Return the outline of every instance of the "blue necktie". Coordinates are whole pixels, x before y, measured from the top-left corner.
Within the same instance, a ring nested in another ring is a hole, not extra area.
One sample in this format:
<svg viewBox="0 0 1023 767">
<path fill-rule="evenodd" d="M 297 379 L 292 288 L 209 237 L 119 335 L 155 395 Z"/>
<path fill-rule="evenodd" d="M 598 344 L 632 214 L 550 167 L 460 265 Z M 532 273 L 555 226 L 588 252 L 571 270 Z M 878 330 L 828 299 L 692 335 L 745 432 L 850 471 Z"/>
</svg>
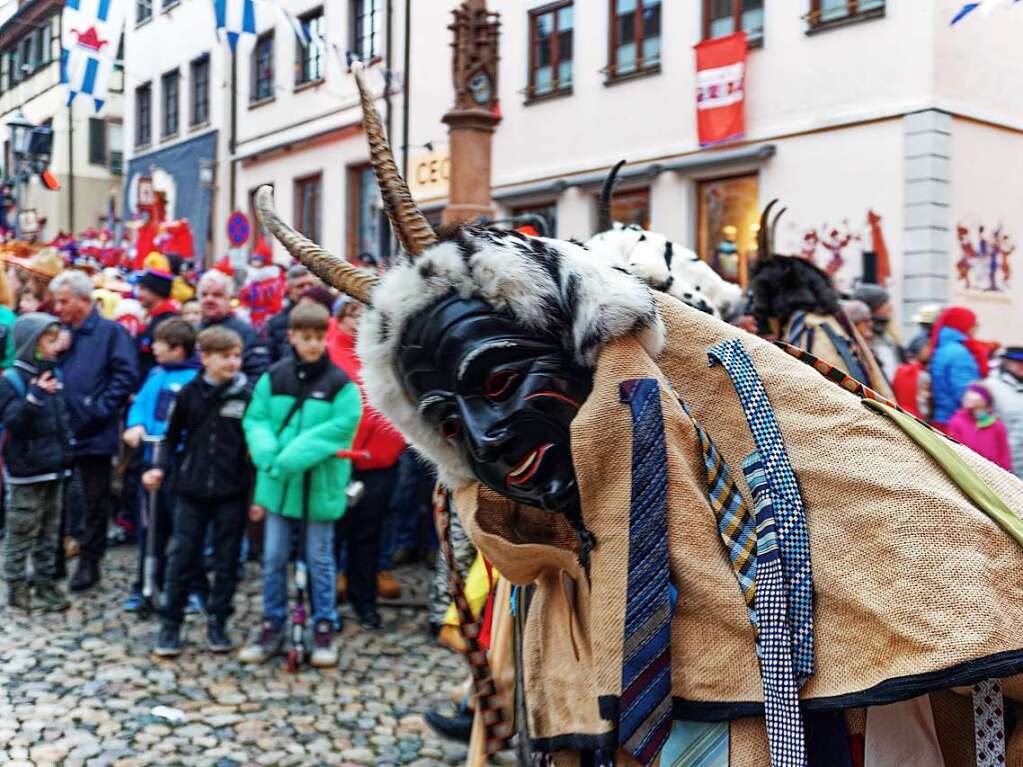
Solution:
<svg viewBox="0 0 1023 767">
<path fill-rule="evenodd" d="M 630 406 L 633 427 L 629 524 L 629 549 L 623 647 L 622 689 L 620 704 L 619 743 L 643 765 L 648 766 L 656 759 L 670 733 L 672 710 L 670 641 L 672 612 L 667 529 L 667 456 L 658 381 L 652 379 L 631 379 L 620 384 L 620 399 Z"/>
<path fill-rule="evenodd" d="M 789 461 L 782 437 L 762 381 L 748 354 L 738 338 L 714 346 L 707 352 L 712 364 L 722 364 L 734 385 L 763 465 L 764 473 L 776 516 L 778 540 L 787 594 L 787 615 L 792 637 L 793 666 L 800 684 L 814 674 L 813 589 L 809 539 L 802 499 L 796 477 Z"/>
</svg>

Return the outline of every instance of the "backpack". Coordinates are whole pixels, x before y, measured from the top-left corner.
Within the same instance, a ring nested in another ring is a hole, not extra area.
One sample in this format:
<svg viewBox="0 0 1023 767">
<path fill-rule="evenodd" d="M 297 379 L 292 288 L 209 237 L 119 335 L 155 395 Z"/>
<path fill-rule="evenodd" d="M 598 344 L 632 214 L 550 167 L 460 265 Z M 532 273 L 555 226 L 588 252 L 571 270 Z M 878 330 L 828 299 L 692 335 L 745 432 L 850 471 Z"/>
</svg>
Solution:
<svg viewBox="0 0 1023 767">
<path fill-rule="evenodd" d="M 10 367 L 3 372 L 3 376 L 12 386 L 19 397 L 20 398 L 25 398 L 27 389 L 24 381 L 17 371 L 14 367 Z"/>
</svg>

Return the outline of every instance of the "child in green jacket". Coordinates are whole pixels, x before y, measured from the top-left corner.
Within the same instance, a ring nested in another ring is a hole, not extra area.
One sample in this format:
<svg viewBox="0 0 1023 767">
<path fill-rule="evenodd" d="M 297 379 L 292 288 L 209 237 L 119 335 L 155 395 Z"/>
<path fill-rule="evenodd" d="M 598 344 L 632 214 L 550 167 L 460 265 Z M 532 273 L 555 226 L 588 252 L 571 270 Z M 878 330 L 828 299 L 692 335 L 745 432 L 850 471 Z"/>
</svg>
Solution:
<svg viewBox="0 0 1023 767">
<path fill-rule="evenodd" d="M 243 422 L 248 447 L 258 475 L 250 518 L 256 521 L 266 518 L 263 564 L 264 590 L 264 624 L 257 638 L 239 655 L 242 662 L 261 663 L 282 651 L 287 615 L 287 569 L 294 530 L 298 527 L 305 507 L 308 513 L 305 546 L 312 606 L 313 642 L 312 665 L 322 667 L 337 665 L 337 653 L 332 636 L 337 619 L 333 535 L 335 522 L 346 513 L 346 489 L 351 469 L 349 460 L 336 457 L 339 450 L 350 448 L 361 414 L 361 400 L 357 387 L 326 355 L 326 334 L 329 316 L 325 308 L 317 304 L 301 304 L 290 313 L 288 337 L 296 356 L 278 362 L 259 378 Z"/>
</svg>

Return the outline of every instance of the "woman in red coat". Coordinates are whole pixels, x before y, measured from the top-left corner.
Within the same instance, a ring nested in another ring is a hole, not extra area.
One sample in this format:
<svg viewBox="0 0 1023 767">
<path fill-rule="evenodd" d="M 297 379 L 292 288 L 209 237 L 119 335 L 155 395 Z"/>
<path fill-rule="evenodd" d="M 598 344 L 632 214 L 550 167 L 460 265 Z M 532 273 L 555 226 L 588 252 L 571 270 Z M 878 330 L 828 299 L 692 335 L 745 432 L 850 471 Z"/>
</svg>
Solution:
<svg viewBox="0 0 1023 767">
<path fill-rule="evenodd" d="M 332 319 L 327 334 L 327 347 L 329 359 L 357 383 L 363 396 L 363 413 L 352 447 L 354 452 L 367 454 L 353 460 L 353 481 L 362 481 L 365 487 L 364 497 L 338 522 L 336 543 L 347 542 L 347 561 L 342 569 L 348 575 L 344 583 L 339 575 L 339 590 L 346 591 L 362 626 L 367 629 L 379 628 L 381 621 L 377 606 L 377 595 L 392 599 L 400 596 L 400 585 L 388 569 L 380 567 L 381 539 L 385 523 L 392 514 L 391 497 L 398 480 L 398 459 L 406 445 L 399 432 L 375 410 L 368 405 L 362 390 L 361 363 L 355 351 L 355 333 L 362 305 L 354 300 L 342 305 L 336 320 Z"/>
</svg>

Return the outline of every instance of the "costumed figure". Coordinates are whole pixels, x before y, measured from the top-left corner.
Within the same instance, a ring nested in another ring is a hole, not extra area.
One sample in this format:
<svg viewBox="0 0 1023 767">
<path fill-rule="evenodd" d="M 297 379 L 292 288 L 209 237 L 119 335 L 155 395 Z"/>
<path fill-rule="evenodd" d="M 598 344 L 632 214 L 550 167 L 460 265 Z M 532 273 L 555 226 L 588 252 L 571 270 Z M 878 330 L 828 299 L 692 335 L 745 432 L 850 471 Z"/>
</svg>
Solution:
<svg viewBox="0 0 1023 767">
<path fill-rule="evenodd" d="M 762 255 L 753 271 L 750 286 L 752 296 L 751 313 L 757 320 L 760 335 L 789 343 L 841 370 L 888 398 L 892 396 L 891 390 L 869 346 L 845 314 L 829 275 L 802 257 L 778 255 L 774 249 L 774 236 L 778 222 L 786 209 L 782 209 L 771 220 L 770 215 L 778 200 L 768 203 L 761 216 L 758 250 Z"/>
<path fill-rule="evenodd" d="M 475 545 L 509 583 L 534 587 L 521 638 L 522 705 L 534 764 L 688 764 L 686 752 L 699 747 L 720 766 L 846 765 L 863 752 L 871 765 L 1011 763 L 1023 747 L 1023 731 L 1009 729 L 1004 707 L 1021 699 L 1023 658 L 1023 482 L 891 406 L 886 400 L 820 361 L 806 365 L 799 349 L 784 351 L 646 285 L 573 243 L 463 225 L 439 240 L 398 173 L 359 66 L 355 66 L 371 153 L 386 211 L 405 254 L 383 275 L 367 273 L 309 241 L 275 216 L 268 186 L 257 194 L 262 224 L 319 277 L 367 304 L 357 338 L 368 398 L 432 464 Z M 493 706 L 494 685 L 483 670 L 476 679 L 477 710 L 490 735 L 507 722 Z M 448 507 L 443 491 L 437 500 L 442 523 Z"/>
</svg>

